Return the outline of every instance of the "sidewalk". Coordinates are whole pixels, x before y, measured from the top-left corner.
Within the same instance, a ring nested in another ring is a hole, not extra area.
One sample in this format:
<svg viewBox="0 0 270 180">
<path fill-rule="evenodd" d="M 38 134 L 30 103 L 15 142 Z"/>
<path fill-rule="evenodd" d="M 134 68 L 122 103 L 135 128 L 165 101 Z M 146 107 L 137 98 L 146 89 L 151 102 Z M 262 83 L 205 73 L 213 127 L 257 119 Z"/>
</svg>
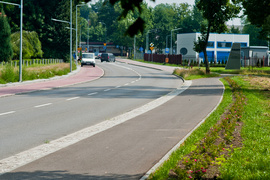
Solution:
<svg viewBox="0 0 270 180">
<path fill-rule="evenodd" d="M 222 97 L 223 91 L 223 86 L 217 77 L 216 78 L 202 79 L 192 81 L 192 85 L 186 90 L 167 102 L 149 111 L 110 128 L 105 131 L 98 133 L 76 143 L 23 166 L 1 176 L 0 179 L 82 179 L 96 179 L 100 180 L 107 179 L 119 179 L 123 180 L 130 179 L 139 179 L 172 149 L 176 145 L 200 124 L 204 119 L 219 103 Z M 129 60 L 121 59 L 120 61 L 126 63 L 136 63 L 136 65 L 143 65 Z M 171 73 L 172 68 L 154 66 L 153 68 L 165 68 Z M 109 120 L 105 123 L 113 123 L 113 120 Z"/>
<path fill-rule="evenodd" d="M 11 95 L 24 93 L 36 91 L 49 89 L 67 86 L 90 81 L 100 78 L 102 76 L 103 76 L 104 72 L 101 68 L 97 67 L 94 68 L 89 66 L 90 67 L 86 66 L 82 68 L 78 67 L 78 69 L 73 72 L 69 73 L 68 75 L 60 76 L 49 79 L 41 79 L 30 81 L 23 82 L 19 83 L 12 83 L 8 84 L 0 85 L 0 97 L 9 96 Z"/>
</svg>

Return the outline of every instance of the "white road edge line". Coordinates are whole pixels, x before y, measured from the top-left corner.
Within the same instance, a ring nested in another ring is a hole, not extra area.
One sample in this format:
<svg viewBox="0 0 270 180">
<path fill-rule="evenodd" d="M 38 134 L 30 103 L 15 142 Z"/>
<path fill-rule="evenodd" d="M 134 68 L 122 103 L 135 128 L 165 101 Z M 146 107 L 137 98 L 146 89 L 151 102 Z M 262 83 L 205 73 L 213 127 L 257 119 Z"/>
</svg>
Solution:
<svg viewBox="0 0 270 180">
<path fill-rule="evenodd" d="M 104 91 L 104 92 L 109 91 L 112 89 L 107 89 L 105 90 Z"/>
<path fill-rule="evenodd" d="M 88 94 L 88 96 L 94 95 L 98 93 L 99 92 L 96 92 Z"/>
<path fill-rule="evenodd" d="M 52 103 L 48 103 L 46 104 L 45 104 L 34 106 L 36 108 L 47 106 L 52 105 Z"/>
<path fill-rule="evenodd" d="M 17 112 L 15 111 L 8 111 L 10 112 L 0 113 L 0 116 L 5 115 L 11 114 Z"/>
<path fill-rule="evenodd" d="M 72 97 L 74 98 L 65 99 L 68 101 L 74 100 L 79 98 L 81 97 Z"/>
<path fill-rule="evenodd" d="M 192 83 L 192 81 L 186 81 L 181 86 L 168 94 L 148 103 L 138 108 L 121 115 L 115 117 L 90 127 L 81 130 L 71 134 L 58 139 L 54 140 L 47 144 L 43 144 L 10 157 L 0 160 L 0 176 L 6 173 L 16 169 L 22 166 L 32 162 L 45 156 L 83 140 L 113 127 L 129 120 L 144 113 L 153 109 L 165 103 L 186 90 Z"/>
</svg>

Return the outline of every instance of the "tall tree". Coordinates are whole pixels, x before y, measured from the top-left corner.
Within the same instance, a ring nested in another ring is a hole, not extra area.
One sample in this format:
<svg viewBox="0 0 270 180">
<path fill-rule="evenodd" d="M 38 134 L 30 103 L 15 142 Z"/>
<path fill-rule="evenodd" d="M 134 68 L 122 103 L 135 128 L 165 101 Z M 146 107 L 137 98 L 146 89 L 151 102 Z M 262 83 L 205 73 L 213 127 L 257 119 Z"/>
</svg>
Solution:
<svg viewBox="0 0 270 180">
<path fill-rule="evenodd" d="M 198 9 L 202 11 L 203 15 L 203 16 L 207 21 L 207 26 L 202 26 L 201 33 L 202 31 L 202 37 L 196 42 L 194 42 L 194 49 L 198 52 L 203 52 L 204 54 L 205 63 L 206 67 L 206 73 L 210 73 L 209 63 L 206 50 L 208 42 L 210 32 L 214 32 L 221 33 L 226 31 L 227 29 L 225 22 L 231 19 L 232 18 L 237 17 L 240 11 L 240 4 L 238 1 L 234 1 L 230 2 L 230 0 L 200 0 L 197 4 Z"/>
<path fill-rule="evenodd" d="M 11 39 L 11 30 L 6 16 L 2 10 L 0 13 L 0 30 L 1 28 L 0 35 L 1 42 L 0 45 L 0 62 L 3 61 L 7 61 L 12 59 L 13 51 L 12 52 Z"/>
<path fill-rule="evenodd" d="M 269 0 L 243 0 L 244 14 L 247 15 L 248 21 L 252 24 L 262 29 L 260 31 L 260 36 L 261 38 L 270 40 L 270 4 Z"/>
</svg>

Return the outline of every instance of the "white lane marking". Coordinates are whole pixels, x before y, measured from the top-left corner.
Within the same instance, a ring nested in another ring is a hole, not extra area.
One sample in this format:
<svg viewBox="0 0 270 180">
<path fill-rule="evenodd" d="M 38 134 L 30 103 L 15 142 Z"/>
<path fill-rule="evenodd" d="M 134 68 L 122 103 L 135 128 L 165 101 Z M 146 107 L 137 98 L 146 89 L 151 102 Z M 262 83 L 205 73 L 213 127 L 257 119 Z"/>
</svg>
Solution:
<svg viewBox="0 0 270 180">
<path fill-rule="evenodd" d="M 104 91 L 104 92 L 109 91 L 112 89 L 107 89 L 105 90 Z"/>
<path fill-rule="evenodd" d="M 129 83 L 127 83 L 123 86 L 125 86 L 129 85 Z"/>
<path fill-rule="evenodd" d="M 15 111 L 8 111 L 10 112 L 1 113 L 0 116 L 5 115 L 11 114 L 17 112 Z"/>
<path fill-rule="evenodd" d="M 79 98 L 81 97 L 72 97 L 74 98 L 65 99 L 68 101 L 74 100 Z"/>
<path fill-rule="evenodd" d="M 137 81 L 133 81 L 131 82 L 132 84 L 136 82 Z"/>
<path fill-rule="evenodd" d="M 117 86 L 114 88 L 119 88 L 123 86 Z"/>
<path fill-rule="evenodd" d="M 126 113 L 102 122 L 93 126 L 88 127 L 74 133 L 52 141 L 50 143 L 41 145 L 7 158 L 0 160 L 0 176 L 4 174 L 20 167 L 43 157 L 64 148 L 97 134 L 129 120 L 144 113 L 153 109 L 161 105 L 175 97 L 183 92 L 191 85 L 192 81 L 185 81 L 185 83 L 180 87 L 169 93 L 168 94 L 148 103 L 145 105 L 133 110 Z"/>
<path fill-rule="evenodd" d="M 52 105 L 52 103 L 48 103 L 46 104 L 45 104 L 34 106 L 36 108 L 47 106 Z"/>
<path fill-rule="evenodd" d="M 88 94 L 88 96 L 94 95 L 98 93 L 99 92 L 96 92 Z"/>
</svg>

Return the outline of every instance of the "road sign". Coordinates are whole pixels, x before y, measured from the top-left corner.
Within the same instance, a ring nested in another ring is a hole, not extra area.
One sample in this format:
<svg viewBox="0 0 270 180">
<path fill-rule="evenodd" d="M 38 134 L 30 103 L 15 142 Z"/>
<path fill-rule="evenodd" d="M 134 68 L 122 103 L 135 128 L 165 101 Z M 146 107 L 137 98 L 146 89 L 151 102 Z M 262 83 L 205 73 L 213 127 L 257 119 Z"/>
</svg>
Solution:
<svg viewBox="0 0 270 180">
<path fill-rule="evenodd" d="M 87 48 L 85 48 L 86 53 L 87 52 Z"/>
<path fill-rule="evenodd" d="M 83 50 L 82 49 L 81 47 L 76 49 L 79 51 Z"/>
<path fill-rule="evenodd" d="M 151 51 L 153 51 L 154 47 L 150 47 Z"/>
<path fill-rule="evenodd" d="M 150 46 L 153 47 L 155 45 L 152 43 L 150 43 Z"/>
<path fill-rule="evenodd" d="M 104 51 L 106 48 L 106 46 L 103 46 Z"/>
<path fill-rule="evenodd" d="M 143 51 L 143 47 L 140 47 L 139 49 L 142 53 Z"/>
<path fill-rule="evenodd" d="M 106 43 L 104 43 L 104 46 L 106 46 Z"/>
<path fill-rule="evenodd" d="M 74 52 L 73 57 L 75 60 L 76 58 L 76 54 Z"/>
<path fill-rule="evenodd" d="M 165 53 L 169 53 L 169 48 L 165 48 Z"/>
<path fill-rule="evenodd" d="M 147 53 L 150 54 L 151 54 L 151 50 L 148 50 Z"/>
</svg>

